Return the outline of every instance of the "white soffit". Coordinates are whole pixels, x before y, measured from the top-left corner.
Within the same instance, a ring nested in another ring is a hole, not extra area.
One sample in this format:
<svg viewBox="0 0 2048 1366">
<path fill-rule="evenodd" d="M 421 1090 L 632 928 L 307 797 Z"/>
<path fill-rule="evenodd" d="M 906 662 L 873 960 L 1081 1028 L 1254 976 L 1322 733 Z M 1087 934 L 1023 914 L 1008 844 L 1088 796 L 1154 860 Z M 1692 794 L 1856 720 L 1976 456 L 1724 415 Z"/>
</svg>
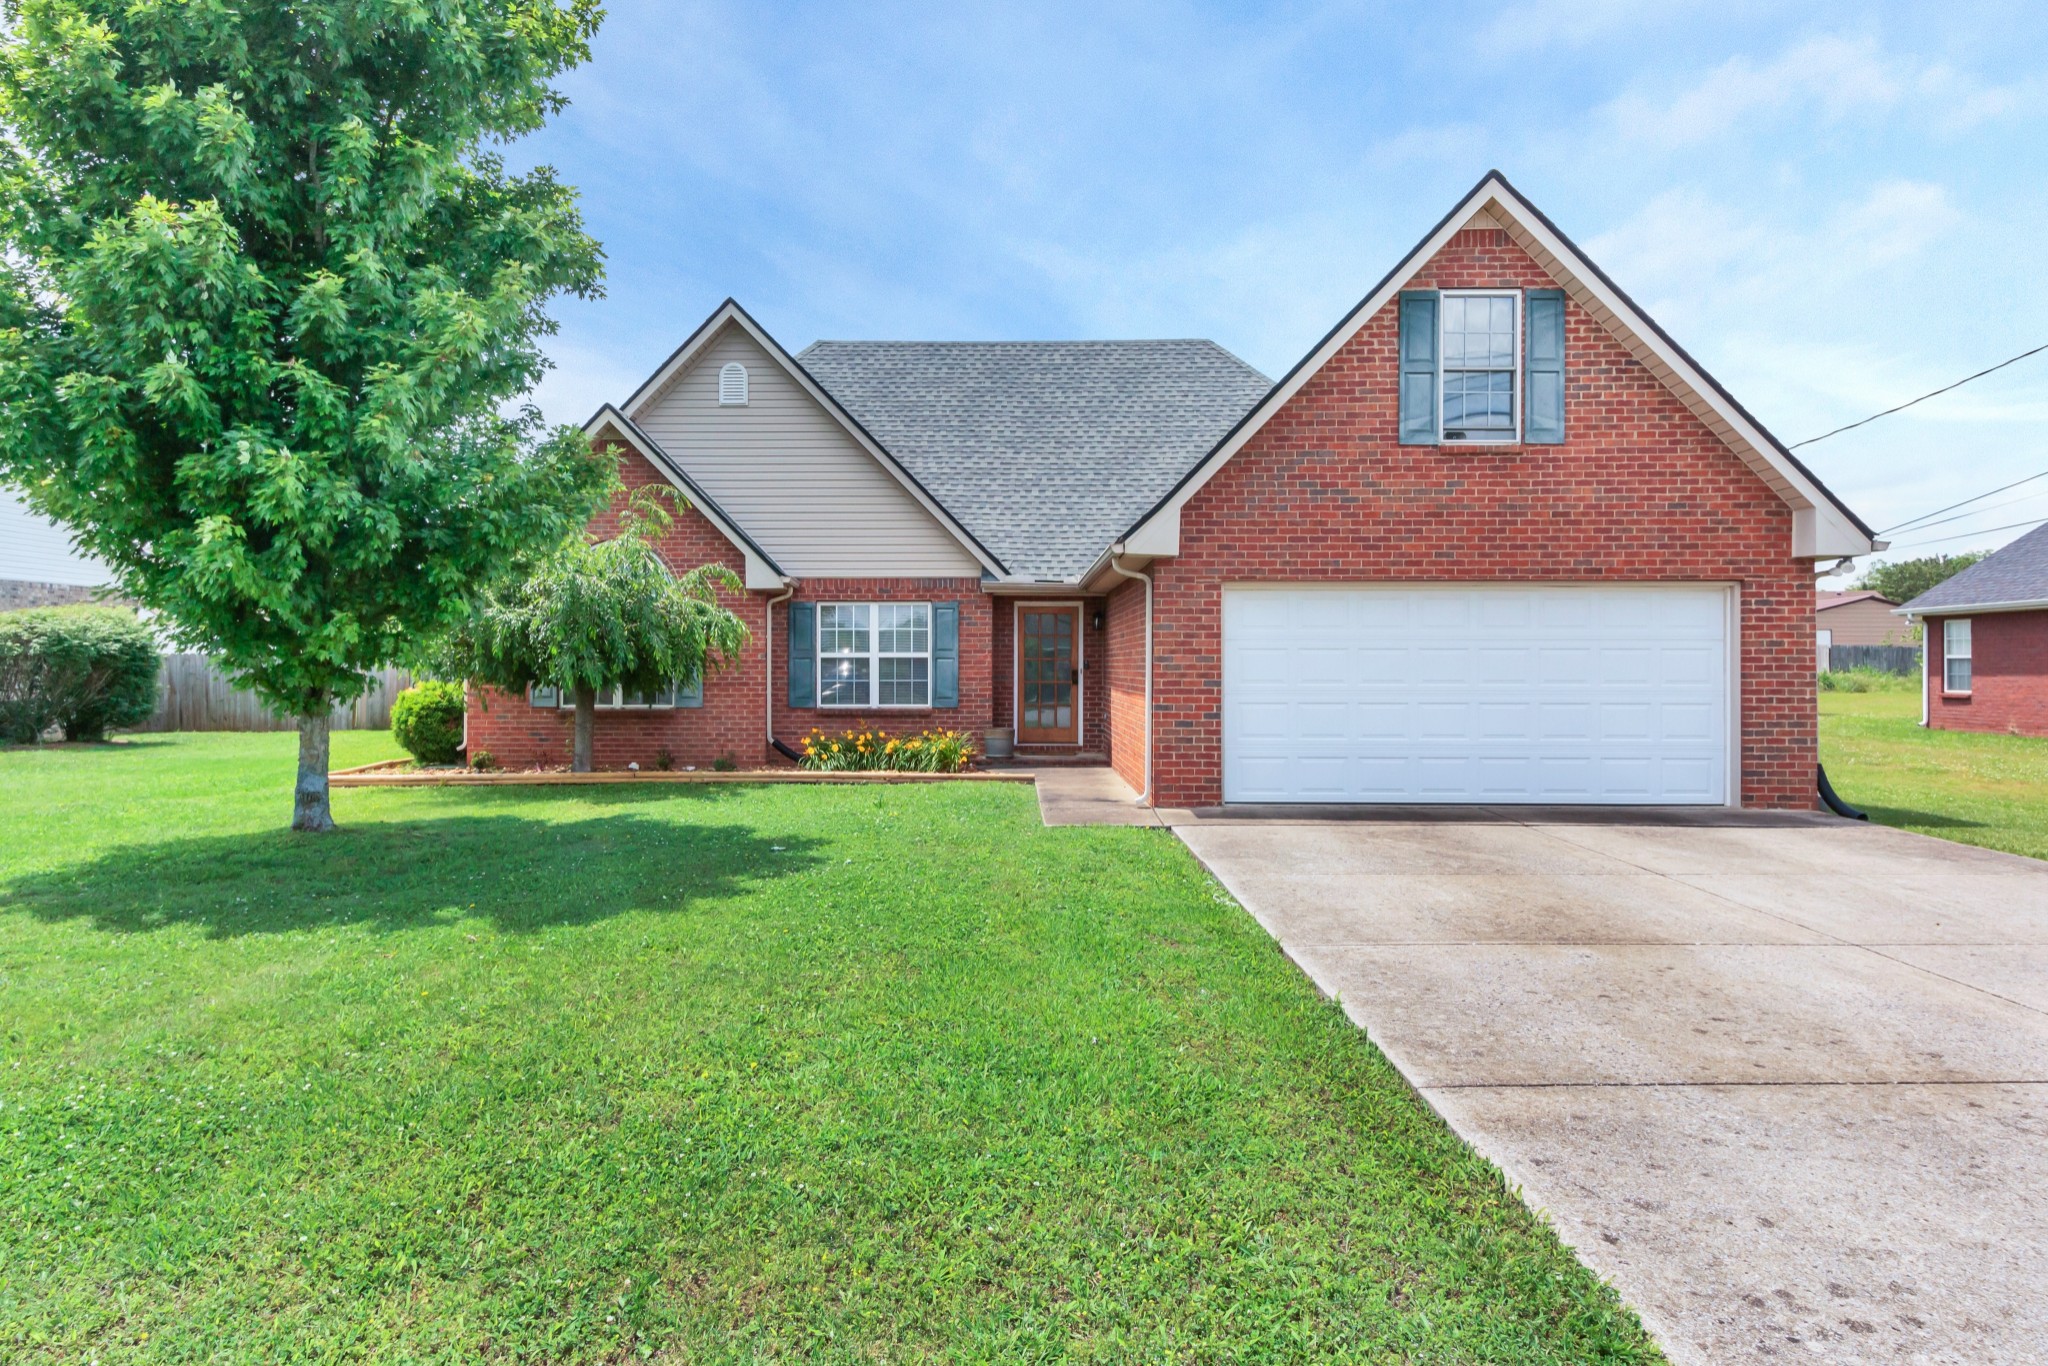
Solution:
<svg viewBox="0 0 2048 1366">
<path fill-rule="evenodd" d="M 847 431 L 857 444 L 876 461 L 992 575 L 1006 578 L 1008 570 L 936 501 L 911 474 L 866 431 L 804 368 L 734 300 L 729 298 L 628 398 L 623 411 L 628 421 L 635 421 L 685 371 L 728 323 L 739 327 L 788 374 L 801 389 Z"/>
<path fill-rule="evenodd" d="M 1695 365 L 1497 174 L 1491 174 L 1350 314 L 1292 371 L 1171 495 L 1134 527 L 1125 539 L 1133 553 L 1177 554 L 1179 511 L 1233 456 L 1463 228 L 1501 228 L 1793 509 L 1793 554 L 1797 559 L 1860 556 L 1876 549 L 1872 536 Z"/>
</svg>

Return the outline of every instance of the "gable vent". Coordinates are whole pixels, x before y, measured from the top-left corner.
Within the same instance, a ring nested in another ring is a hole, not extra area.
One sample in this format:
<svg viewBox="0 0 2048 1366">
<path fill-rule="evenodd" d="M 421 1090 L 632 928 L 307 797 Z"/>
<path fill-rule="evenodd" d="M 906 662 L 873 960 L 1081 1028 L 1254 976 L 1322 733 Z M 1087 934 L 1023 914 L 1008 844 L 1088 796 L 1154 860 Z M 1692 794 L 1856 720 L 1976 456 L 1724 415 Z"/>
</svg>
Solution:
<svg viewBox="0 0 2048 1366">
<path fill-rule="evenodd" d="M 719 373 L 719 403 L 723 406 L 745 406 L 748 402 L 748 376 L 745 366 L 736 362 L 724 364 Z"/>
</svg>

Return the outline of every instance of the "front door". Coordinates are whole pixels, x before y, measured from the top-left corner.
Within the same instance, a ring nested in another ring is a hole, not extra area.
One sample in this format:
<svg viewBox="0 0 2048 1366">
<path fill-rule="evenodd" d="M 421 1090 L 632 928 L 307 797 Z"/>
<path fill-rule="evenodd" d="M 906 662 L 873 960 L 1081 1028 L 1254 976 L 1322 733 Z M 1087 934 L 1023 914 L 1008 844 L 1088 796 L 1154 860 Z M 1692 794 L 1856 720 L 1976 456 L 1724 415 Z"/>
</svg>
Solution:
<svg viewBox="0 0 2048 1366">
<path fill-rule="evenodd" d="M 1019 711 L 1017 740 L 1025 744 L 1073 744 L 1079 740 L 1079 667 L 1078 648 L 1080 609 L 1076 607 L 1024 607 L 1019 610 L 1018 649 Z"/>
</svg>

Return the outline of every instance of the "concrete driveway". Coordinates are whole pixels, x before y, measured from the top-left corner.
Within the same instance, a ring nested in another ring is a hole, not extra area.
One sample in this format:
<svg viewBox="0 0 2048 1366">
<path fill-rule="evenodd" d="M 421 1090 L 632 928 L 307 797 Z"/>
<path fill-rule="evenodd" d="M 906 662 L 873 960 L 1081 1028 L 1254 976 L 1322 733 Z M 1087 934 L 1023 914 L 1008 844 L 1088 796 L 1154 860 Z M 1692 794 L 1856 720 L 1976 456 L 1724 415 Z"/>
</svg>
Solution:
<svg viewBox="0 0 2048 1366">
<path fill-rule="evenodd" d="M 1350 819 L 1170 814 L 1176 833 L 1385 1052 L 1447 1121 L 1494 1162 L 1643 1316 L 1675 1361 L 2048 1362 L 2048 864 L 1817 815 L 1646 812 L 1625 821 L 1606 814 L 1463 809 Z"/>
</svg>

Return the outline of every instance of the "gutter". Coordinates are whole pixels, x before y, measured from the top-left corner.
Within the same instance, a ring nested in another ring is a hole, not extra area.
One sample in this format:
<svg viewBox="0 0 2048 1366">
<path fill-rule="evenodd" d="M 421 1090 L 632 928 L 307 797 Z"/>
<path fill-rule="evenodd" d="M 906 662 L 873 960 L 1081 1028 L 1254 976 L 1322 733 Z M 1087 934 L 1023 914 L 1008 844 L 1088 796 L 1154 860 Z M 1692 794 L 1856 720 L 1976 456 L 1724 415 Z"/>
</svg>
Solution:
<svg viewBox="0 0 2048 1366">
<path fill-rule="evenodd" d="M 2036 599 L 1981 603 L 1939 604 L 1920 606 L 1909 604 L 1892 609 L 1892 613 L 1913 619 L 1929 616 L 1941 617 L 2041 610 L 2048 610 L 2048 599 Z"/>
<path fill-rule="evenodd" d="M 1112 546 L 1106 557 L 1108 567 L 1122 577 L 1142 582 L 1145 586 L 1145 653 L 1144 676 L 1144 713 L 1146 729 L 1144 788 L 1139 797 L 1139 804 L 1150 806 L 1153 800 L 1153 765 L 1155 720 L 1153 712 L 1153 602 L 1154 584 L 1150 574 L 1126 569 L 1117 562 L 1125 544 L 1120 541 Z"/>
</svg>

